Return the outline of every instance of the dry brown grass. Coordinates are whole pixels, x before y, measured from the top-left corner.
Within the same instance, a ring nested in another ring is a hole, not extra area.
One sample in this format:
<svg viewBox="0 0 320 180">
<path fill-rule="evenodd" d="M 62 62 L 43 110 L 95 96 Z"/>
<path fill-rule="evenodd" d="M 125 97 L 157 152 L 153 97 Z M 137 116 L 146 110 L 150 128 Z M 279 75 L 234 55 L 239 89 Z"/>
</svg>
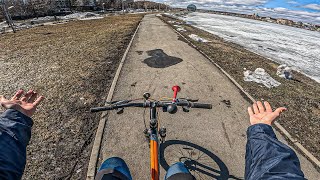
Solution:
<svg viewBox="0 0 320 180">
<path fill-rule="evenodd" d="M 115 71 L 137 25 L 141 19 L 143 15 L 127 15 L 125 16 L 111 16 L 100 20 L 82 21 L 76 21 L 65 24 L 53 26 L 44 26 L 21 31 L 15 34 L 0 35 L 0 84 L 1 82 L 0 93 L 10 97 L 19 88 L 36 90 L 47 98 L 34 117 L 34 123 L 32 137 L 27 154 L 27 164 L 24 179 L 85 179 L 87 164 L 91 150 L 92 143 L 99 120 L 99 115 L 89 113 L 88 109 L 93 106 L 101 105 L 111 84 Z"/>
</svg>

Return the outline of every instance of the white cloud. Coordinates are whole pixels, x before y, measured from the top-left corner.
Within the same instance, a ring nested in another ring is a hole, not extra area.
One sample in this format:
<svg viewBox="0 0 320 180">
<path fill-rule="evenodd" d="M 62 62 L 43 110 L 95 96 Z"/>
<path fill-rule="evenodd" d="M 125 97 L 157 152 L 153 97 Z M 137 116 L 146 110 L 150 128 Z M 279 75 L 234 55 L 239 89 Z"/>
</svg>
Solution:
<svg viewBox="0 0 320 180">
<path fill-rule="evenodd" d="M 302 7 L 315 10 L 320 10 L 320 5 L 318 4 L 309 4 Z"/>
<path fill-rule="evenodd" d="M 298 2 L 294 1 L 289 1 L 286 3 L 291 4 L 300 4 Z"/>
<path fill-rule="evenodd" d="M 269 0 L 164 0 L 167 2 L 171 4 L 177 5 L 178 6 L 188 4 L 200 4 L 215 5 L 219 4 L 220 5 L 224 5 L 222 4 L 229 5 L 252 5 L 254 6 L 261 5 L 267 2 Z"/>
<path fill-rule="evenodd" d="M 233 5 L 259 5 L 263 4 L 267 2 L 267 0 L 227 0 L 223 3 Z"/>
<path fill-rule="evenodd" d="M 278 8 L 274 8 L 274 10 L 279 11 L 287 11 L 288 9 L 281 7 L 276 7 Z"/>
</svg>

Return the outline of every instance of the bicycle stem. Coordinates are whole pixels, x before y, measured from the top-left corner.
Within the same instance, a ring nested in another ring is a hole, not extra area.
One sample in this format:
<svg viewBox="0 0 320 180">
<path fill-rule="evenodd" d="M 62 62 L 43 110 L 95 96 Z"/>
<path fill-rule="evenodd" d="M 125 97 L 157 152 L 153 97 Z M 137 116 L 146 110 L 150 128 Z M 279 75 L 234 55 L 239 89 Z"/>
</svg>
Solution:
<svg viewBox="0 0 320 180">
<path fill-rule="evenodd" d="M 157 104 L 154 102 L 153 102 L 150 109 L 150 127 L 151 129 L 155 129 L 157 126 L 157 114 L 156 110 Z"/>
</svg>

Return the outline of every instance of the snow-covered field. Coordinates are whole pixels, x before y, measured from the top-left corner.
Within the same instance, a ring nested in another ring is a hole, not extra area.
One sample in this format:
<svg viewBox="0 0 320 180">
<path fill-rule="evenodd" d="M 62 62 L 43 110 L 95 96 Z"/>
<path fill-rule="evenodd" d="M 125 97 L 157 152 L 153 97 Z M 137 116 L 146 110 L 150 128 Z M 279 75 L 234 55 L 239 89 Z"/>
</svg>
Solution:
<svg viewBox="0 0 320 180">
<path fill-rule="evenodd" d="M 270 23 L 248 19 L 229 16 L 203 13 L 192 13 L 180 18 L 185 21 L 194 25 L 194 26 L 221 37 L 227 40 L 241 45 L 252 51 L 267 57 L 281 64 L 286 64 L 314 79 L 318 82 L 320 82 L 320 33 L 316 32 L 292 27 Z"/>
<path fill-rule="evenodd" d="M 60 25 L 62 20 L 64 24 L 70 20 L 88 20 L 101 19 L 105 17 L 106 16 L 101 15 L 91 12 L 78 12 L 76 13 L 71 14 L 64 16 L 57 16 L 56 18 L 53 16 L 48 16 L 35 18 L 23 21 L 16 21 L 14 22 L 15 26 L 15 28 L 19 30 L 24 29 L 26 29 L 34 27 L 41 25 L 55 25 L 55 20 L 59 20 L 60 22 L 59 21 Z M 0 34 L 7 28 L 9 28 L 8 24 L 4 21 L 5 22 L 0 22 Z M 6 30 L 7 32 L 11 32 L 11 28 L 8 30 Z"/>
</svg>

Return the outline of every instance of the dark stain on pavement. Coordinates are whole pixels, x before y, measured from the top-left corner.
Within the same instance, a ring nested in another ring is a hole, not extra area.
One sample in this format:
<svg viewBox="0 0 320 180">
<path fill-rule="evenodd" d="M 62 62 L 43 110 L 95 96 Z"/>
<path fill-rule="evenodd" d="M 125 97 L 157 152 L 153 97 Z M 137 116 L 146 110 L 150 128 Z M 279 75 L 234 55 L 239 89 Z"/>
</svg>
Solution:
<svg viewBox="0 0 320 180">
<path fill-rule="evenodd" d="M 226 105 L 229 109 L 231 107 L 231 103 L 230 100 L 223 100 L 220 102 L 224 102 L 222 103 L 226 104 Z"/>
<path fill-rule="evenodd" d="M 137 55 L 142 55 L 143 53 L 143 51 L 135 51 L 139 54 Z"/>
<path fill-rule="evenodd" d="M 133 87 L 135 87 L 137 83 L 138 82 L 135 82 L 130 85 Z"/>
<path fill-rule="evenodd" d="M 227 132 L 226 127 L 224 123 L 225 122 L 222 122 L 222 126 L 224 131 L 224 134 L 227 140 L 230 147 L 231 148 L 232 148 L 232 144 Z"/>
<path fill-rule="evenodd" d="M 153 50 L 147 51 L 147 54 L 152 57 L 150 57 L 144 60 L 143 63 L 147 64 L 149 67 L 158 68 L 164 68 L 172 66 L 177 64 L 183 61 L 181 58 L 179 58 L 167 55 L 162 49 L 157 49 Z"/>
</svg>

